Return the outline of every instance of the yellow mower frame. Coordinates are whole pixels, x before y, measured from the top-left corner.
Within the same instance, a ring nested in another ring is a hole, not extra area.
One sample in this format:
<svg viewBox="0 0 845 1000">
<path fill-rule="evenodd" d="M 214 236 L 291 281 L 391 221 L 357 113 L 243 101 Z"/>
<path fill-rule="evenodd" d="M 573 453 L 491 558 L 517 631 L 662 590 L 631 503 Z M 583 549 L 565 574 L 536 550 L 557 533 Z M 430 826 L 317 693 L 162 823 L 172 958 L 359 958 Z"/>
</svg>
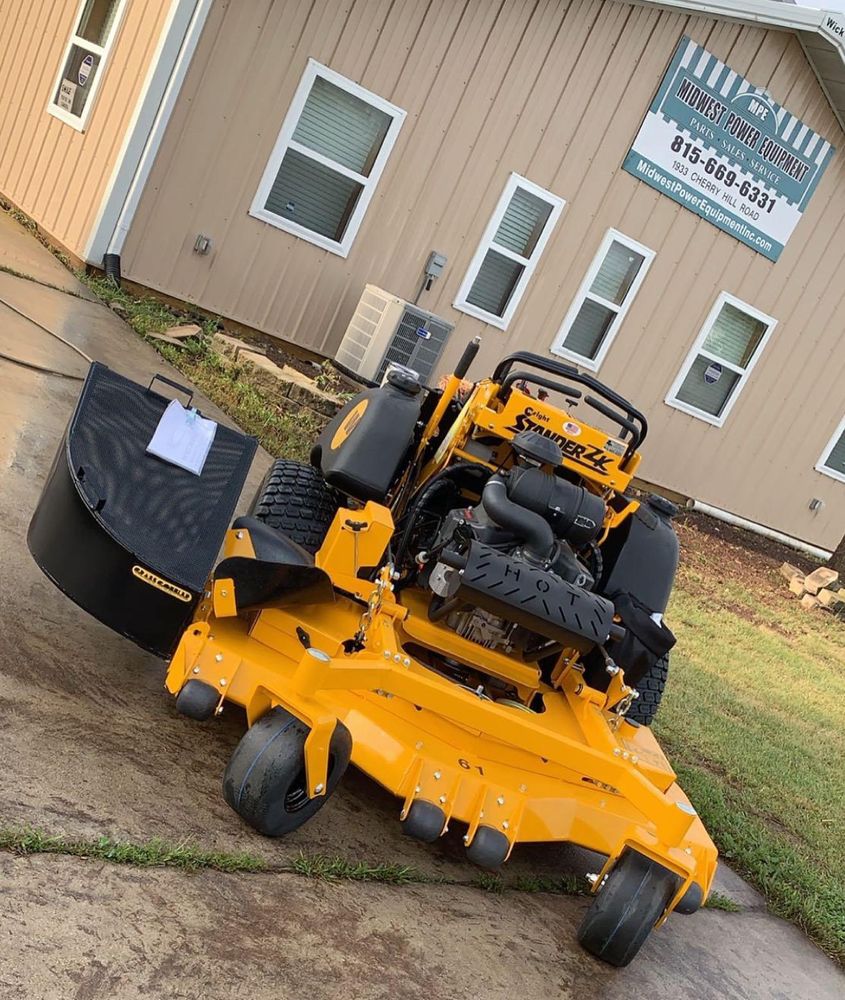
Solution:
<svg viewBox="0 0 845 1000">
<path fill-rule="evenodd" d="M 677 890 L 660 918 L 661 923 L 694 884 L 706 899 L 716 870 L 717 852 L 650 729 L 627 722 L 617 710 L 633 697 L 620 670 L 603 692 L 586 685 L 576 650 L 563 650 L 548 685 L 541 680 L 537 666 L 473 643 L 426 617 L 422 595 L 410 588 L 397 597 L 386 553 L 402 500 L 393 508 L 371 501 L 357 509 L 340 508 L 316 557 L 316 565 L 331 577 L 335 602 L 264 609 L 238 615 L 234 579 L 215 578 L 170 663 L 165 685 L 175 696 L 190 679 L 200 680 L 219 691 L 218 712 L 227 700 L 244 707 L 250 725 L 279 705 L 311 729 L 304 746 L 307 793 L 312 799 L 326 793 L 330 740 L 339 719 L 352 733 L 352 762 L 399 798 L 403 820 L 417 800 L 437 804 L 443 811 L 443 834 L 453 820 L 466 824 L 465 843 L 470 846 L 481 824 L 502 832 L 511 848 L 518 842 L 568 841 L 608 856 L 593 886 L 596 891 L 624 852 L 633 849 L 677 875 Z M 637 503 L 622 496 L 640 460 L 592 426 L 562 411 L 513 387 L 505 403 L 499 400 L 500 385 L 489 379 L 477 384 L 433 455 L 427 445 L 437 438 L 447 410 L 461 388 L 460 376 L 449 377 L 395 496 L 403 497 L 455 458 L 479 462 L 471 441 L 480 435 L 501 439 L 503 449 L 525 421 L 556 428 L 567 464 L 608 500 L 604 537 L 636 509 Z M 413 654 L 422 646 L 509 682 L 521 701 L 495 702 L 432 671 Z M 256 558 L 248 528 L 229 530 L 224 556 Z M 530 711 L 526 703 L 540 695 L 544 711 Z M 374 581 L 361 568 L 381 566 Z"/>
</svg>

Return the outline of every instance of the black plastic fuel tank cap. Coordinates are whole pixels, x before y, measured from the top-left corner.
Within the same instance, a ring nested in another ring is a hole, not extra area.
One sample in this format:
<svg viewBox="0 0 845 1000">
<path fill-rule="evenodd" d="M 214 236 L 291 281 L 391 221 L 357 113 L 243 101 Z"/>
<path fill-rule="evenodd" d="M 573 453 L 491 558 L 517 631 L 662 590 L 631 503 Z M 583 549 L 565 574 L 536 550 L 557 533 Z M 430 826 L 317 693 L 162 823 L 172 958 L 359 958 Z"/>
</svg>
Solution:
<svg viewBox="0 0 845 1000">
<path fill-rule="evenodd" d="M 388 372 L 386 380 L 389 385 L 398 390 L 410 396 L 414 396 L 420 393 L 422 387 L 417 377 L 408 371 L 404 371 L 397 369 L 393 369 Z"/>
<path fill-rule="evenodd" d="M 664 497 L 656 494 L 648 495 L 646 503 L 656 512 L 670 519 L 674 518 L 679 512 L 679 507 Z"/>
</svg>

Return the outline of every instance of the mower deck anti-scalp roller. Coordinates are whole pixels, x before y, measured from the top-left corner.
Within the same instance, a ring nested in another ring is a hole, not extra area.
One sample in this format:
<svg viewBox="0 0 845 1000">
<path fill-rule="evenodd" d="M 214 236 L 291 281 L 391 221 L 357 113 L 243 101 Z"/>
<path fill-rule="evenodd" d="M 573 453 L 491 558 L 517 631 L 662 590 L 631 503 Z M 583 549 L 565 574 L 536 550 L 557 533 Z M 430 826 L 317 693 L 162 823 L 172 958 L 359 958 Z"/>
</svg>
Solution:
<svg viewBox="0 0 845 1000">
<path fill-rule="evenodd" d="M 364 390 L 341 410 L 315 444 L 309 465 L 281 459 L 272 466 L 247 516 L 235 520 L 189 627 L 177 636 L 165 683 L 182 713 L 206 721 L 230 704 L 243 706 L 249 727 L 226 769 L 223 796 L 240 817 L 262 834 L 278 837 L 298 828 L 328 801 L 350 761 L 395 795 L 404 832 L 425 844 L 458 829 L 470 862 L 495 870 L 524 842 L 569 842 L 599 853 L 607 859 L 591 880 L 595 898 L 577 934 L 583 947 L 610 964 L 625 965 L 671 912 L 692 913 L 708 898 L 718 854 L 648 725 L 659 703 L 674 637 L 663 621 L 679 557 L 670 504 L 629 492 L 648 426 L 638 409 L 599 381 L 559 362 L 521 352 L 502 360 L 491 376 L 472 385 L 464 380 L 479 345 L 473 342 L 441 389 L 426 389 L 408 372 L 389 372 L 383 385 Z M 649 692 L 648 704 L 638 702 L 639 689 Z"/>
</svg>

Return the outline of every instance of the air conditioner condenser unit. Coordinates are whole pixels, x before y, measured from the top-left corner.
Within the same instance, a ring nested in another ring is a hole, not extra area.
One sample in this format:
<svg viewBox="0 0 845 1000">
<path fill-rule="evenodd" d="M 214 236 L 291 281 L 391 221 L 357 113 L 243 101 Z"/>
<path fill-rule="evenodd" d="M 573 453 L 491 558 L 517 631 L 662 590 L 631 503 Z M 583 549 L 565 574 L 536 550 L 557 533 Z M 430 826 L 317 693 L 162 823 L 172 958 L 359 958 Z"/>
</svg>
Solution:
<svg viewBox="0 0 845 1000">
<path fill-rule="evenodd" d="M 380 383 L 390 363 L 412 369 L 426 383 L 431 376 L 453 327 L 449 322 L 371 284 L 367 284 L 335 356 L 339 365 L 365 381 Z"/>
</svg>

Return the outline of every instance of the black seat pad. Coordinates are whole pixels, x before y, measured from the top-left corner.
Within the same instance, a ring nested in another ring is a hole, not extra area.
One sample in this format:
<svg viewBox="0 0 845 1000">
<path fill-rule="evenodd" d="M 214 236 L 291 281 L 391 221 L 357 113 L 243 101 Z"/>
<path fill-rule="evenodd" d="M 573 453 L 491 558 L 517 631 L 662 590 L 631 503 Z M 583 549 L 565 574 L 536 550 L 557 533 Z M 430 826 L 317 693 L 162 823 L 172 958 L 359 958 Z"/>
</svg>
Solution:
<svg viewBox="0 0 845 1000">
<path fill-rule="evenodd" d="M 215 569 L 215 579 L 233 579 L 236 605 L 241 610 L 273 605 L 280 606 L 328 602 L 334 600 L 334 591 L 329 575 L 315 566 L 313 556 L 298 544 L 278 530 L 253 517 L 246 516 L 235 519 L 233 529 L 248 530 L 256 558 L 234 556 L 223 560 Z"/>
</svg>

